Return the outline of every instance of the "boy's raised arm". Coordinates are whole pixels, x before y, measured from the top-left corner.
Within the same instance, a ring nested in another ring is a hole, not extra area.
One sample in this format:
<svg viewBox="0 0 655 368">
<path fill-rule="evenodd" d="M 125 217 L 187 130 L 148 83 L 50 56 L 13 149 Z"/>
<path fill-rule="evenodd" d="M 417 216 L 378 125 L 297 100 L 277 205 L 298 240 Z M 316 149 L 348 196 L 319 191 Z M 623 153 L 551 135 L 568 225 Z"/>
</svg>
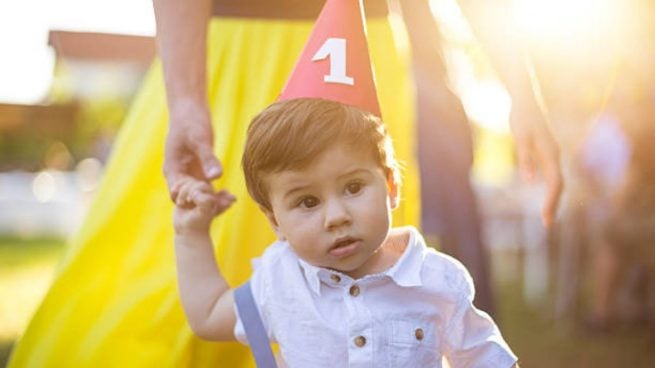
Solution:
<svg viewBox="0 0 655 368">
<path fill-rule="evenodd" d="M 212 340 L 235 340 L 233 332 L 236 320 L 234 311 L 232 290 L 223 277 L 217 265 L 209 232 L 209 226 L 213 218 L 228 208 L 235 198 L 226 191 L 215 193 L 210 185 L 206 182 L 191 180 L 181 186 L 174 213 L 175 243 L 179 293 L 188 322 L 194 333 L 203 339 Z"/>
</svg>

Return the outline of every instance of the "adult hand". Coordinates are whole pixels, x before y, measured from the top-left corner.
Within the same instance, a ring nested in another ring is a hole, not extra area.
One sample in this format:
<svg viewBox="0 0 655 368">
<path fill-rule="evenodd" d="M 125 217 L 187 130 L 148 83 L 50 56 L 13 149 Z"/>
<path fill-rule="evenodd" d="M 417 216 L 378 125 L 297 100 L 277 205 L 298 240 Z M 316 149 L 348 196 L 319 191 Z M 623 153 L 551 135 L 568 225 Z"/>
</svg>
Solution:
<svg viewBox="0 0 655 368">
<path fill-rule="evenodd" d="M 166 140 L 163 169 L 171 199 L 175 202 L 179 192 L 179 188 L 185 178 L 191 177 L 201 180 L 210 181 L 216 179 L 222 175 L 222 165 L 213 153 L 213 132 L 209 110 L 206 105 L 190 102 L 192 103 L 178 103 L 170 109 L 170 118 L 169 129 Z"/>
<path fill-rule="evenodd" d="M 544 226 L 550 227 L 554 221 L 563 186 L 563 181 L 560 169 L 558 146 L 549 130 L 541 112 L 536 109 L 525 110 L 519 107 L 512 110 L 510 117 L 510 124 L 517 148 L 519 169 L 524 180 L 530 182 L 535 180 L 537 171 L 540 170 L 546 186 L 546 197 L 542 208 L 541 215 Z"/>
</svg>

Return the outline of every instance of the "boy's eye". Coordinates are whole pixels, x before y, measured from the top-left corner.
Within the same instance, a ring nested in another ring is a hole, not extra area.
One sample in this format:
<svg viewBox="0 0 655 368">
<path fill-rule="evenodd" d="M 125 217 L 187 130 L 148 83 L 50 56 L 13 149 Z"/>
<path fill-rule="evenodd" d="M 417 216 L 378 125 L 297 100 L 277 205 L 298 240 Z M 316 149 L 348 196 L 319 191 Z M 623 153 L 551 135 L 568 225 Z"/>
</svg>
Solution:
<svg viewBox="0 0 655 368">
<path fill-rule="evenodd" d="M 362 187 L 362 184 L 358 182 L 352 182 L 354 183 L 349 183 L 346 188 L 347 192 L 351 194 L 355 194 L 361 191 Z"/>
<path fill-rule="evenodd" d="M 304 197 L 300 202 L 301 207 L 310 208 L 317 206 L 319 202 L 317 198 L 315 197 L 310 197 Z"/>
</svg>

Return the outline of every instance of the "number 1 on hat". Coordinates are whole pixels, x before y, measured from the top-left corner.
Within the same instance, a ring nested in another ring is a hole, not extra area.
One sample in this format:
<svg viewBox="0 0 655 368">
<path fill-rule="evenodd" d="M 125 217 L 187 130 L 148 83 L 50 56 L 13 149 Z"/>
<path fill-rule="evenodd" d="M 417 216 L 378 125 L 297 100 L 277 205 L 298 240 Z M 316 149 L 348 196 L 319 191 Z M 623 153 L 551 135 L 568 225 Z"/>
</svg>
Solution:
<svg viewBox="0 0 655 368">
<path fill-rule="evenodd" d="M 354 78 L 350 77 L 346 75 L 346 39 L 342 38 L 328 38 L 319 49 L 313 57 L 311 61 L 319 61 L 329 57 L 330 61 L 330 73 L 324 76 L 324 81 L 328 83 L 336 83 L 350 85 L 354 85 Z"/>
</svg>

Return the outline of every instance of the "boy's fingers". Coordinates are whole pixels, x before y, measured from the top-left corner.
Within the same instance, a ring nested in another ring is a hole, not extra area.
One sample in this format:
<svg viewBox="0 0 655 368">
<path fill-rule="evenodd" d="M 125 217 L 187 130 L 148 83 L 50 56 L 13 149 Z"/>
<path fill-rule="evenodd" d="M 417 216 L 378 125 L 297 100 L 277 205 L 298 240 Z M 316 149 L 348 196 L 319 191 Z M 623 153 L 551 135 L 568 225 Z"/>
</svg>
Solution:
<svg viewBox="0 0 655 368">
<path fill-rule="evenodd" d="M 201 212 L 211 216 L 216 216 L 228 209 L 237 198 L 225 189 L 215 193 L 213 187 L 206 181 L 189 180 L 180 184 L 179 191 L 176 202 L 177 205 L 183 207 L 197 207 Z"/>
<path fill-rule="evenodd" d="M 187 204 L 190 191 L 189 184 L 188 186 L 185 182 L 181 182 L 183 183 L 180 183 L 177 189 L 177 195 L 175 201 L 176 205 L 181 206 L 185 206 L 183 205 Z"/>
<path fill-rule="evenodd" d="M 228 191 L 226 190 L 222 190 L 218 192 L 217 191 L 216 196 L 219 198 L 226 200 L 232 201 L 232 202 L 236 200 L 236 197 Z"/>
<path fill-rule="evenodd" d="M 204 213 L 209 214 L 213 214 L 213 211 L 216 201 L 214 196 L 210 194 L 202 192 L 196 192 L 194 196 L 193 195 L 193 200 L 196 206 Z"/>
<path fill-rule="evenodd" d="M 202 192 L 203 184 L 204 183 L 188 177 L 185 177 L 179 181 L 175 186 L 177 190 L 177 194 L 175 202 L 178 206 L 186 206 L 195 202 L 194 198 L 197 192 Z"/>
<path fill-rule="evenodd" d="M 211 193 L 196 191 L 192 197 L 193 203 L 200 208 L 204 212 L 216 216 L 229 208 L 236 198 L 232 195 L 225 191 L 222 191 L 218 193 Z"/>
<path fill-rule="evenodd" d="M 214 215 L 218 215 L 226 210 L 236 201 L 236 197 L 227 191 L 224 190 L 219 192 L 215 195 L 215 201 L 213 211 Z"/>
</svg>

